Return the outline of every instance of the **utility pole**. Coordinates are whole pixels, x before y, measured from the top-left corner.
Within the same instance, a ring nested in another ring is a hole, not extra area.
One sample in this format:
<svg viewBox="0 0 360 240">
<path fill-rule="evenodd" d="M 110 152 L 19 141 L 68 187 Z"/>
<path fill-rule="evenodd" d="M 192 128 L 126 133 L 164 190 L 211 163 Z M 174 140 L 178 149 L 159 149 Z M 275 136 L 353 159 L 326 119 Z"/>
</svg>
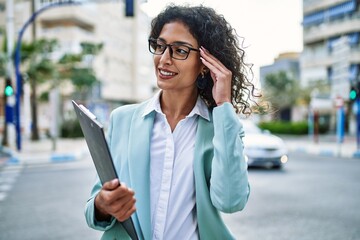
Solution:
<svg viewBox="0 0 360 240">
<path fill-rule="evenodd" d="M 37 117 L 37 91 L 37 85 L 36 83 L 37 79 L 32 78 L 30 79 L 31 95 L 30 101 L 31 103 L 31 117 L 32 121 L 31 126 L 31 139 L 34 140 L 39 140 L 38 124 Z M 36 21 L 34 20 L 32 24 L 32 41 L 35 42 L 36 40 Z M 36 11 L 36 6 L 35 0 L 31 0 L 31 16 L 32 14 L 33 16 Z"/>
<path fill-rule="evenodd" d="M 138 4 L 138 0 L 125 0 L 125 17 L 130 18 L 131 18 L 132 24 L 132 33 L 131 46 L 132 50 L 131 55 L 132 55 L 131 70 L 131 94 L 134 100 L 135 99 L 136 99 L 138 94 L 137 93 L 137 63 L 138 59 L 137 54 L 138 43 L 137 42 L 138 38 L 137 34 L 138 24 L 138 19 L 139 15 L 138 8 L 139 8 Z"/>
<path fill-rule="evenodd" d="M 34 42 L 36 39 L 36 21 L 33 21 L 32 26 L 32 41 Z M 36 11 L 36 1 L 38 0 L 31 0 L 31 15 L 33 15 Z"/>
<path fill-rule="evenodd" d="M 12 59 L 12 55 L 14 44 L 14 5 L 13 0 L 6 0 L 6 32 L 7 54 L 7 63 L 5 83 L 5 87 L 11 83 L 14 76 L 13 72 L 14 72 L 13 64 Z M 13 142 L 15 134 L 14 129 L 9 126 L 9 123 L 6 118 L 4 121 L 4 127 L 3 134 L 2 145 L 6 146 Z M 15 101 L 9 101 L 9 96 L 4 91 L 4 97 L 5 115 L 13 114 L 14 102 Z M 13 138 L 11 141 L 7 141 L 9 136 Z M 12 100 L 13 100 L 14 96 L 11 96 Z"/>
<path fill-rule="evenodd" d="M 21 28 L 18 34 L 17 42 L 15 50 L 15 60 L 14 60 L 16 80 L 15 104 L 14 113 L 14 121 L 16 132 L 16 140 L 17 150 L 20 151 L 21 149 L 21 141 L 20 110 L 21 95 L 23 86 L 22 85 L 22 77 L 20 71 L 21 47 L 21 43 L 23 35 L 28 26 L 32 24 L 35 20 L 38 15 L 47 10 L 51 8 L 68 5 L 80 5 L 88 2 L 80 0 L 76 1 L 77 0 L 60 0 L 58 1 L 52 1 L 47 4 L 42 6 L 35 10 L 35 5 L 34 6 L 34 11 L 30 18 L 29 18 Z M 91 2 L 106 2 L 106 0 L 99 1 L 93 0 Z M 37 34 L 33 28 L 33 33 Z M 108 1 L 116 1 L 114 0 L 107 0 Z"/>
</svg>

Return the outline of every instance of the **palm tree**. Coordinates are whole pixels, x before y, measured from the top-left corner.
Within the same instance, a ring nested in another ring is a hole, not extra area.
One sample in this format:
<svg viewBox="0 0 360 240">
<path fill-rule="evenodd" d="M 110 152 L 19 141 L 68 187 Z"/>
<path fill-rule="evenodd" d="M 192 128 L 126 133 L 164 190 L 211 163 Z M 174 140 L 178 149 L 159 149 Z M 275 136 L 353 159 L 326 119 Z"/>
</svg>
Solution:
<svg viewBox="0 0 360 240">
<path fill-rule="evenodd" d="M 44 83 L 47 79 L 48 80 L 52 79 L 55 71 L 56 66 L 51 59 L 51 54 L 58 45 L 57 41 L 55 40 L 39 39 L 29 44 L 25 43 L 22 44 L 22 67 L 24 74 L 23 78 L 25 81 L 29 81 L 31 92 L 30 99 L 32 124 L 31 129 L 31 140 L 39 140 L 38 122 L 37 119 L 38 114 L 37 108 L 38 104 L 37 91 L 38 84 Z"/>
<path fill-rule="evenodd" d="M 57 40 L 39 39 L 29 44 L 23 43 L 21 48 L 23 78 L 25 81 L 29 81 L 31 93 L 31 98 L 30 96 L 32 126 L 31 127 L 31 140 L 39 140 L 38 120 L 37 122 L 38 115 L 37 111 L 38 101 L 39 100 L 37 92 L 38 85 L 50 80 L 55 80 L 53 87 L 57 87 L 61 80 L 70 80 L 80 94 L 80 96 L 85 96 L 86 91 L 92 87 L 92 85 L 98 81 L 92 68 L 92 61 L 95 55 L 101 51 L 103 44 L 95 44 L 87 42 L 81 43 L 82 51 L 78 54 L 65 53 L 58 61 L 52 58 L 52 55 L 59 46 Z M 83 64 L 85 63 L 84 59 L 88 59 L 87 64 Z"/>
<path fill-rule="evenodd" d="M 102 43 L 98 44 L 87 42 L 82 42 L 80 45 L 82 49 L 79 54 L 66 54 L 59 60 L 59 64 L 62 65 L 61 70 L 61 78 L 66 78 L 70 79 L 76 90 L 76 92 L 79 96 L 81 100 L 85 100 L 86 94 L 98 80 L 95 73 L 93 69 L 93 60 L 96 55 L 101 51 L 103 47 Z"/>
<path fill-rule="evenodd" d="M 265 78 L 265 82 L 263 90 L 264 94 L 272 106 L 273 111 L 276 119 L 281 118 L 281 114 L 289 111 L 293 105 L 294 105 L 301 94 L 299 82 L 295 79 L 289 77 L 287 73 L 283 71 L 279 71 L 279 72 L 266 75 Z"/>
</svg>

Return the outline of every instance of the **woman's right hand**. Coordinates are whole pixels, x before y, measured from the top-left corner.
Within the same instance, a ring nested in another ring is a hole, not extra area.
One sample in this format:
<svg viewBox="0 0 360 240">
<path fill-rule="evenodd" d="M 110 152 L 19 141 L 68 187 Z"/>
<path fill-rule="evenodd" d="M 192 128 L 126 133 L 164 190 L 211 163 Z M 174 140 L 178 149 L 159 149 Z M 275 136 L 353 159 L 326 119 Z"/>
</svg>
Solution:
<svg viewBox="0 0 360 240">
<path fill-rule="evenodd" d="M 95 217 L 97 221 L 106 221 L 110 220 L 111 216 L 115 217 L 118 221 L 122 222 L 129 218 L 136 210 L 135 204 L 136 200 L 134 196 L 134 192 L 132 189 L 125 187 L 127 186 L 123 183 L 120 184 L 118 179 L 114 179 L 114 180 L 104 183 L 101 190 L 95 198 Z"/>
</svg>

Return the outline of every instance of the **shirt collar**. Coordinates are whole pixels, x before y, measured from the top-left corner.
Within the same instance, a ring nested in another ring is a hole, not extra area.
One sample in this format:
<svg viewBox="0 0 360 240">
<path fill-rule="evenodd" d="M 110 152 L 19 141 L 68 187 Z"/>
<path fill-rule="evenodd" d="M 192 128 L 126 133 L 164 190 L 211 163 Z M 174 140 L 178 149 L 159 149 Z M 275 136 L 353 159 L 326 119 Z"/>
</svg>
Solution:
<svg viewBox="0 0 360 240">
<path fill-rule="evenodd" d="M 187 117 L 191 117 L 195 115 L 198 115 L 207 120 L 210 121 L 209 113 L 208 108 L 204 101 L 201 99 L 200 94 L 197 99 L 196 103 L 194 107 Z M 160 100 L 161 90 L 155 94 L 150 100 L 146 106 L 142 115 L 142 117 L 144 117 L 154 111 L 155 111 L 162 114 L 162 112 L 160 104 Z"/>
</svg>

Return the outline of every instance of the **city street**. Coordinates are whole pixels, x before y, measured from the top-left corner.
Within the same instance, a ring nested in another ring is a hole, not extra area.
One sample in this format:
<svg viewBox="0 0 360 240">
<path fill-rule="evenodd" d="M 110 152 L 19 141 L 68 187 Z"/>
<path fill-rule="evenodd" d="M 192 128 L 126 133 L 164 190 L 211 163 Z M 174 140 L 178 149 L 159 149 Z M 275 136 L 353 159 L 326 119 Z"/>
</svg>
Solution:
<svg viewBox="0 0 360 240">
<path fill-rule="evenodd" d="M 251 195 L 247 206 L 244 211 L 231 215 L 224 215 L 225 220 L 238 239 L 249 240 L 351 240 L 360 239 L 360 212 L 358 208 L 360 201 L 360 191 L 359 187 L 360 173 L 360 159 L 340 159 L 307 155 L 298 153 L 290 154 L 290 160 L 283 170 L 249 169 L 249 175 L 251 186 Z M 87 228 L 83 213 L 83 208 L 89 194 L 91 186 L 94 180 L 94 170 L 91 159 L 87 158 L 82 160 L 71 162 L 24 165 L 7 165 L 0 169 L 0 239 L 8 240 L 45 240 L 56 239 L 61 240 L 100 239 L 101 233 Z"/>
<path fill-rule="evenodd" d="M 360 190 L 359 186 L 360 176 L 360 159 L 347 159 L 313 156 L 302 154 L 291 154 L 288 165 L 282 170 L 265 170 L 253 169 L 249 171 L 250 182 L 252 189 L 248 204 L 243 211 L 226 217 L 228 224 L 239 239 L 250 240 L 360 240 L 360 211 L 358 207 L 360 202 Z"/>
</svg>

